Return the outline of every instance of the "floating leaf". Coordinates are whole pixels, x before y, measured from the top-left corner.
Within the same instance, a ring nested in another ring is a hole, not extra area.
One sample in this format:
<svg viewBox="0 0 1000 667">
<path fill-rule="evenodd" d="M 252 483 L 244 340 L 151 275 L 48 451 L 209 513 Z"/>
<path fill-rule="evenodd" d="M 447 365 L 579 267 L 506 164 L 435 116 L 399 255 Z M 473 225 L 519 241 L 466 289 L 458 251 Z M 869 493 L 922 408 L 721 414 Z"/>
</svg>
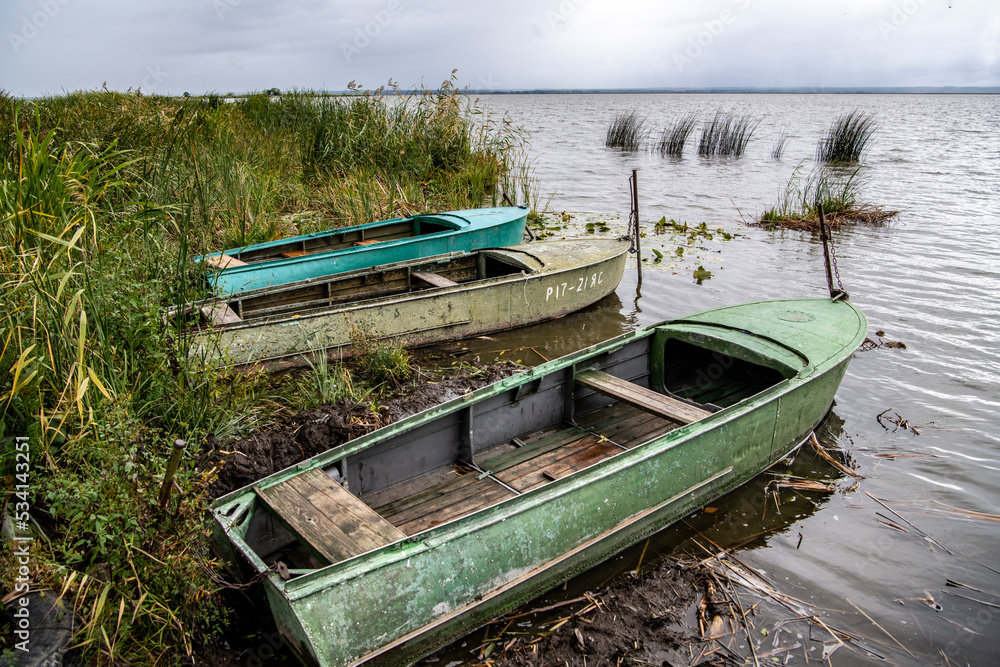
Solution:
<svg viewBox="0 0 1000 667">
<path fill-rule="evenodd" d="M 700 264 L 697 269 L 693 271 L 693 276 L 697 283 L 701 284 L 703 280 L 706 280 L 712 277 L 712 272 L 707 270 Z"/>
</svg>

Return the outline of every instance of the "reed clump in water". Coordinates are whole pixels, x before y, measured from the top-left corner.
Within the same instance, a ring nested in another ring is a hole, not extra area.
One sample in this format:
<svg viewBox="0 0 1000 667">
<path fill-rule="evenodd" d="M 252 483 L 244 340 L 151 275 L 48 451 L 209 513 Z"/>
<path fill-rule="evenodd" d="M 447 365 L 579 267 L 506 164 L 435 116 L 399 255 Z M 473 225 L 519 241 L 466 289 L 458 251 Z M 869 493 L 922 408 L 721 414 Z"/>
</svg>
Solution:
<svg viewBox="0 0 1000 667">
<path fill-rule="evenodd" d="M 617 113 L 611 121 L 606 131 L 605 146 L 611 148 L 633 151 L 639 149 L 645 139 L 645 117 L 640 117 L 636 111 L 624 111 Z"/>
<path fill-rule="evenodd" d="M 395 99 L 375 94 L 333 97 L 303 93 L 249 96 L 238 100 L 177 98 L 110 92 L 82 92 L 31 101 L 0 94 L 0 436 L 26 437 L 32 465 L 32 586 L 60 591 L 79 616 L 74 644 L 83 647 L 85 663 L 145 665 L 190 662 L 195 642 L 209 642 L 226 624 L 216 564 L 208 555 L 204 522 L 209 486 L 221 470 L 204 462 L 225 459 L 223 443 L 315 403 L 340 398 L 371 401 L 372 384 L 359 373 L 347 377 L 341 368 L 314 368 L 312 374 L 271 377 L 261 373 L 201 372 L 175 322 L 163 319 L 163 307 L 203 297 L 190 256 L 223 247 L 397 215 L 413 210 L 447 210 L 498 203 L 522 153 L 522 134 L 505 119 L 489 118 L 448 82 L 439 90 Z M 179 491 L 164 511 L 157 501 L 172 443 L 179 438 L 188 444 L 174 480 Z M 376 369 L 402 379 L 406 370 L 402 354 L 387 354 Z M 0 580 L 13 581 L 20 566 L 10 549 L 0 552 Z M 15 475 L 15 447 L 0 447 L 0 476 Z"/>
<path fill-rule="evenodd" d="M 819 208 L 822 204 L 825 221 L 832 226 L 848 222 L 862 222 L 872 224 L 882 224 L 899 213 L 873 204 L 858 202 L 864 179 L 862 168 L 846 169 L 826 165 L 816 169 L 803 180 L 800 176 L 801 163 L 791 177 L 779 197 L 779 202 L 776 206 L 766 210 L 758 221 L 759 225 L 809 229 L 819 229 Z"/>
<path fill-rule="evenodd" d="M 698 149 L 699 155 L 708 157 L 713 156 L 729 156 L 738 157 L 743 154 L 750 140 L 760 121 L 747 114 L 738 115 L 731 112 L 717 111 L 711 120 L 703 127 Z"/>
<path fill-rule="evenodd" d="M 671 126 L 663 130 L 659 140 L 654 144 L 654 149 L 664 156 L 681 156 L 683 152 L 688 139 L 694 129 L 699 117 L 698 113 L 690 112 L 675 120 Z"/>
<path fill-rule="evenodd" d="M 858 109 L 839 115 L 832 124 L 818 144 L 817 153 L 818 161 L 827 163 L 844 162 L 861 162 L 865 156 L 876 131 L 877 125 L 873 115 Z"/>
</svg>

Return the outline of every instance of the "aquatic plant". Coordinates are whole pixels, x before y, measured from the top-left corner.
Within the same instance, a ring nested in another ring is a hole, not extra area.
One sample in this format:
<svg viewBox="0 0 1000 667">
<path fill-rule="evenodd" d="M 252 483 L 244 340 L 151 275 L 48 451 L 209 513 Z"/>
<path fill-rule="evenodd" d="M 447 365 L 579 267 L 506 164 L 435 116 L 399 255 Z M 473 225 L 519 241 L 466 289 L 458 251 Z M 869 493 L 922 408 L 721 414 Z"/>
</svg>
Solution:
<svg viewBox="0 0 1000 667">
<path fill-rule="evenodd" d="M 877 128 L 874 114 L 857 109 L 839 116 L 832 124 L 818 144 L 817 153 L 818 161 L 830 163 L 835 162 L 862 162 Z"/>
<path fill-rule="evenodd" d="M 737 115 L 731 112 L 717 111 L 711 120 L 703 127 L 698 150 L 699 154 L 703 156 L 731 156 L 738 157 L 742 155 L 760 121 L 747 114 Z"/>
<path fill-rule="evenodd" d="M 670 127 L 664 129 L 659 140 L 654 147 L 661 155 L 681 156 L 686 143 L 698 120 L 699 114 L 690 112 L 675 120 Z"/>
<path fill-rule="evenodd" d="M 818 206 L 822 205 L 826 220 L 832 225 L 845 220 L 856 220 L 873 223 L 881 223 L 896 215 L 897 211 L 888 211 L 881 207 L 859 201 L 860 192 L 864 182 L 864 173 L 861 167 L 846 169 L 835 166 L 825 165 L 815 169 L 804 179 L 800 175 L 803 164 L 799 163 L 780 195 L 778 205 L 765 210 L 758 222 L 758 224 L 808 228 L 818 227 Z"/>
<path fill-rule="evenodd" d="M 786 129 L 782 127 L 772 146 L 771 153 L 770 152 L 772 159 L 779 160 L 782 156 L 788 137 Z"/>
<path fill-rule="evenodd" d="M 640 117 L 636 111 L 620 111 L 613 117 L 607 128 L 605 142 L 606 147 L 631 151 L 638 150 L 645 138 L 645 117 Z"/>
</svg>

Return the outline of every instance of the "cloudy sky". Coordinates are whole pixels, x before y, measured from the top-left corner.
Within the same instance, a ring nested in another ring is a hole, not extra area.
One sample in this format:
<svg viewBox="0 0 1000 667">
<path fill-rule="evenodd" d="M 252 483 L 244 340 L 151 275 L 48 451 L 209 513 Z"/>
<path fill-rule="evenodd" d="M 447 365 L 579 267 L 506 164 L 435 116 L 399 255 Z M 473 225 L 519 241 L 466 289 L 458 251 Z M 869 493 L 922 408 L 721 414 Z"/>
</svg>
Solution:
<svg viewBox="0 0 1000 667">
<path fill-rule="evenodd" d="M 1000 86 L 1000 0 L 507 0 L 495 3 L 448 0 L 3 0 L 0 12 L 6 34 L 0 48 L 0 87 L 16 95 L 31 96 L 83 89 L 133 89 L 164 94 L 253 91 L 269 88 L 342 90 L 352 80 L 371 88 L 393 79 L 403 87 L 436 86 L 457 68 L 460 86 L 483 89 L 686 87 Z"/>
</svg>

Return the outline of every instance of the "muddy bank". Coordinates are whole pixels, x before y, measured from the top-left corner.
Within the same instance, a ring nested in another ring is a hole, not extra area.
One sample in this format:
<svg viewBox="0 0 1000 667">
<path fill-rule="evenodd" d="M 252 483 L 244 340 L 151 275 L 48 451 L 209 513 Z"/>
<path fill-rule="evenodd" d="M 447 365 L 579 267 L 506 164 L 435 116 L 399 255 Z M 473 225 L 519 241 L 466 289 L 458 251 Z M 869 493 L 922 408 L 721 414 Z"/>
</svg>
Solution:
<svg viewBox="0 0 1000 667">
<path fill-rule="evenodd" d="M 298 413 L 272 428 L 239 440 L 220 441 L 210 436 L 207 443 L 217 452 L 205 466 L 206 470 L 215 469 L 218 474 L 208 488 L 211 497 L 218 497 L 343 443 L 410 415 L 430 408 L 514 374 L 523 368 L 509 361 L 478 368 L 464 367 L 453 375 L 440 379 L 432 379 L 404 388 L 397 396 L 380 402 L 377 411 L 372 411 L 369 401 L 354 402 L 345 400 Z"/>
<path fill-rule="evenodd" d="M 649 570 L 592 593 L 528 613 L 516 611 L 492 623 L 481 632 L 482 643 L 473 648 L 474 659 L 487 664 L 532 667 L 623 665 L 723 665 L 739 654 L 738 639 L 733 637 L 727 600 L 705 569 L 664 558 Z M 426 659 L 423 664 L 445 663 L 455 656 L 442 653 Z"/>
</svg>

